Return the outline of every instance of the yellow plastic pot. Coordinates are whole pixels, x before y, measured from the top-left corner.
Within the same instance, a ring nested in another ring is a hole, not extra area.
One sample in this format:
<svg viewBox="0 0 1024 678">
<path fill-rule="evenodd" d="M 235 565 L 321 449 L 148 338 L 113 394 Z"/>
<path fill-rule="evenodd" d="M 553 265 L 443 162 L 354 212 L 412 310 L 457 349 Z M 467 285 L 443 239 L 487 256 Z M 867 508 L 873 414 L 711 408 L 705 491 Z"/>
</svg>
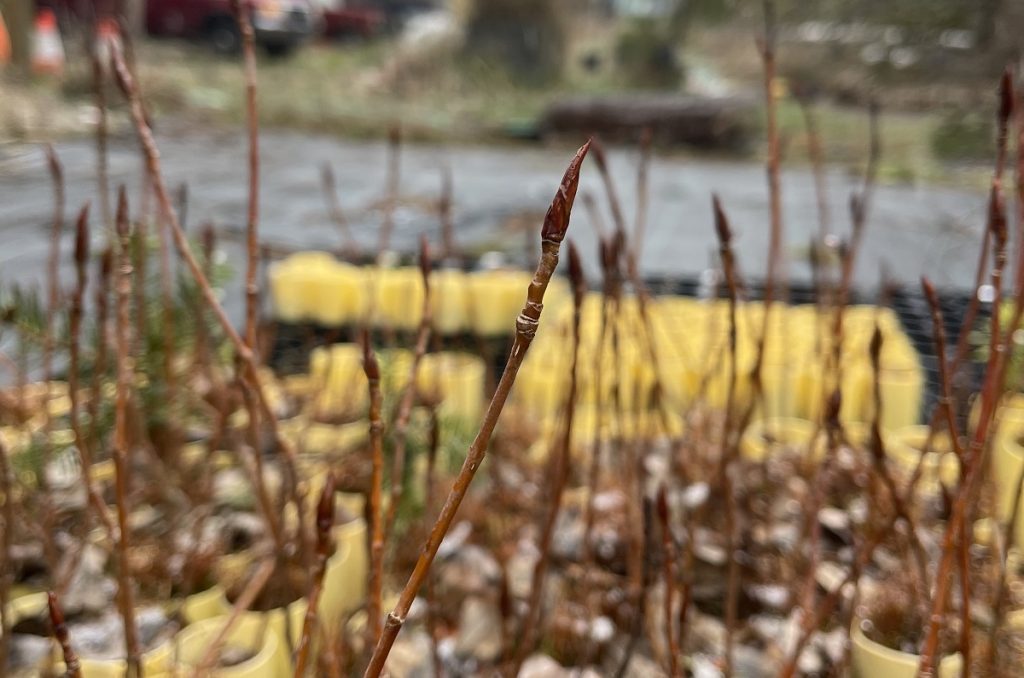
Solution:
<svg viewBox="0 0 1024 678">
<path fill-rule="evenodd" d="M 374 324 L 379 327 L 410 331 L 415 330 L 421 322 L 424 296 L 424 289 L 420 270 L 416 267 L 403 267 L 392 269 L 380 269 L 376 271 L 373 282 L 375 303 L 372 311 L 374 315 Z"/>
<path fill-rule="evenodd" d="M 433 273 L 431 277 L 431 300 L 432 318 L 434 331 L 442 335 L 456 334 L 469 328 L 470 308 L 470 297 L 466 273 L 456 269 L 445 269 Z"/>
<path fill-rule="evenodd" d="M 321 274 L 336 264 L 333 256 L 326 252 L 311 251 L 296 253 L 270 267 L 269 274 L 271 296 L 276 317 L 285 322 L 296 322 L 311 318 L 315 312 L 315 303 L 320 297 L 319 291 Z"/>
<path fill-rule="evenodd" d="M 368 424 L 364 419 L 350 423 L 337 425 L 312 422 L 305 417 L 295 417 L 285 425 L 280 426 L 281 435 L 295 447 L 301 454 L 319 455 L 343 452 L 354 448 L 365 442 L 368 437 Z"/>
<path fill-rule="evenodd" d="M 853 678 L 915 678 L 920 659 L 919 655 L 902 652 L 889 648 L 867 638 L 860 629 L 860 624 L 855 622 L 851 631 L 852 649 L 851 653 L 852 673 Z M 944 658 L 939 662 L 938 673 L 939 678 L 953 678 L 961 674 L 962 656 L 958 653 Z"/>
<path fill-rule="evenodd" d="M 321 347 L 313 350 L 310 359 L 310 377 L 315 391 L 312 399 L 314 415 L 321 416 L 342 415 L 364 411 L 368 404 L 367 382 L 363 367 L 362 348 L 355 344 L 336 344 L 329 347 Z"/>
<path fill-rule="evenodd" d="M 333 261 L 332 264 L 318 271 L 317 284 L 310 290 L 311 295 L 308 301 L 311 307 L 309 314 L 312 320 L 324 327 L 337 327 L 349 324 L 360 324 L 364 321 L 369 301 L 369 278 L 363 269 Z"/>
<path fill-rule="evenodd" d="M 46 613 L 48 606 L 48 593 L 40 592 L 14 598 L 8 604 L 8 613 L 13 624 L 25 618 Z M 97 660 L 82 656 L 79 649 L 80 664 L 83 678 L 121 678 L 127 674 L 126 663 L 122 660 Z M 143 654 L 142 659 L 143 669 L 147 675 L 159 673 L 168 668 L 172 651 L 172 644 L 168 641 Z M 59 651 L 55 646 L 52 660 L 56 668 L 64 670 Z"/>
<path fill-rule="evenodd" d="M 825 450 L 823 437 L 819 434 L 814 441 L 815 427 L 810 421 L 794 418 L 769 418 L 753 422 L 744 433 L 740 443 L 741 454 L 746 458 L 753 461 L 760 461 L 782 447 L 794 447 L 805 456 L 810 452 L 814 459 L 819 459 Z"/>
<path fill-rule="evenodd" d="M 435 401 L 439 401 L 443 412 L 463 419 L 476 420 L 482 412 L 486 375 L 486 365 L 481 358 L 467 353 L 449 352 L 440 352 L 423 356 L 417 375 L 417 390 Z"/>
<path fill-rule="evenodd" d="M 219 585 L 215 585 L 203 591 L 189 595 L 182 601 L 180 610 L 183 618 L 188 625 L 204 620 L 227 614 L 231 611 L 231 605 L 227 599 L 223 588 Z"/>
<path fill-rule="evenodd" d="M 1024 421 L 1003 420 L 993 447 L 992 474 L 996 485 L 998 502 L 996 509 L 998 518 L 1004 522 L 1009 521 L 1015 497 L 1018 479 L 1024 468 L 1024 447 L 1020 444 L 1024 435 Z M 1024 544 L 1024 522 L 1018 517 L 1017 532 L 1014 538 L 1018 545 Z M 1024 498 L 1020 509 L 1024 512 Z"/>
<path fill-rule="evenodd" d="M 366 524 L 361 518 L 334 528 L 336 550 L 329 560 L 325 572 L 324 585 L 319 604 L 319 620 L 328 625 L 336 623 L 346 613 L 361 605 L 365 597 L 368 557 L 366 550 Z M 301 598 L 284 608 L 278 608 L 259 615 L 267 619 L 267 626 L 286 645 L 286 633 L 290 632 L 292 645 L 298 642 L 307 605 L 305 598 Z M 216 565 L 216 577 L 223 583 L 236 582 L 249 575 L 252 564 L 252 554 L 248 552 L 223 555 Z"/>
<path fill-rule="evenodd" d="M 510 335 L 514 334 L 516 319 L 525 301 L 528 287 L 532 279 L 532 274 L 520 271 L 499 270 L 472 273 L 467 276 L 469 285 L 471 329 L 478 335 L 488 337 Z"/>
<path fill-rule="evenodd" d="M 921 477 L 918 486 L 923 492 L 932 493 L 937 491 L 939 481 L 951 488 L 957 484 L 960 475 L 959 462 L 952 450 L 952 446 L 948 433 L 940 431 L 936 433 L 932 441 L 931 450 L 921 464 Z M 904 477 L 909 478 L 917 466 L 929 432 L 929 426 L 916 425 L 901 428 L 889 434 L 886 444 L 886 452 Z"/>
<path fill-rule="evenodd" d="M 283 678 L 291 674 L 286 648 L 278 635 L 269 629 L 265 616 L 258 613 L 242 613 L 228 633 L 225 645 L 254 653 L 253 657 L 235 666 L 220 668 L 209 674 L 219 678 Z M 176 643 L 177 668 L 185 672 L 196 669 L 212 643 L 228 620 L 228 616 L 219 616 L 191 624 L 179 634 Z"/>
</svg>

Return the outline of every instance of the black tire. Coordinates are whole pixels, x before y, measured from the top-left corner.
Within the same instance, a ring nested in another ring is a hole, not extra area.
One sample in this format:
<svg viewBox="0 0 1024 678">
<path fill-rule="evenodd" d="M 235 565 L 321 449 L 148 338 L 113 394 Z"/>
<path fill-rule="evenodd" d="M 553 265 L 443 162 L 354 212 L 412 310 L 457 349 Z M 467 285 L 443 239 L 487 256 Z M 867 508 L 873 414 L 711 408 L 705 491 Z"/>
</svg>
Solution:
<svg viewBox="0 0 1024 678">
<path fill-rule="evenodd" d="M 241 49 L 241 34 L 235 21 L 227 16 L 211 20 L 208 24 L 205 36 L 208 43 L 215 52 L 224 55 L 237 55 Z"/>
<path fill-rule="evenodd" d="M 267 55 L 274 58 L 283 58 L 292 54 L 298 45 L 291 43 L 269 43 L 264 45 L 264 49 Z"/>
</svg>

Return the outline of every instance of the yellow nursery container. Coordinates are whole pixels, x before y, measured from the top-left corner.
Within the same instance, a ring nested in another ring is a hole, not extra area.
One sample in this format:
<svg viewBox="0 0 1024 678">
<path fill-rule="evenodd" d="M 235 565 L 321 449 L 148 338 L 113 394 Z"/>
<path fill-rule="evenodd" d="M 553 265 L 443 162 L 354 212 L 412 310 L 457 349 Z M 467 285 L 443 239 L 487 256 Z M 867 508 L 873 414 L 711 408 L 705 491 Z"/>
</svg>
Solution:
<svg viewBox="0 0 1024 678">
<path fill-rule="evenodd" d="M 486 365 L 482 359 L 471 354 L 455 352 L 440 352 L 426 355 L 422 359 L 417 376 L 417 390 L 431 399 L 439 401 L 443 412 L 469 421 L 477 419 L 483 411 L 483 403 L 486 375 Z"/>
<path fill-rule="evenodd" d="M 320 417 L 343 416 L 355 413 L 362 413 L 368 405 L 368 389 L 363 364 L 363 349 L 356 344 L 335 344 L 329 347 L 320 347 L 313 350 L 310 359 L 311 388 L 314 392 L 312 399 L 313 414 Z"/>
<path fill-rule="evenodd" d="M 801 419 L 780 417 L 759 420 L 752 423 L 744 433 L 740 443 L 740 452 L 746 458 L 753 461 L 761 461 L 781 447 L 794 448 L 804 456 L 811 454 L 814 459 L 819 459 L 825 451 L 824 435 L 820 432 L 815 437 L 815 426 L 809 421 Z"/>
<path fill-rule="evenodd" d="M 285 645 L 278 635 L 269 630 L 265 616 L 258 613 L 242 613 L 226 636 L 225 647 L 253 654 L 249 659 L 233 666 L 216 669 L 209 674 L 217 678 L 283 678 L 290 675 L 290 664 Z M 219 616 L 191 624 L 178 635 L 175 651 L 177 669 L 185 674 L 197 668 L 212 643 L 228 621 L 228 616 Z"/>
<path fill-rule="evenodd" d="M 866 637 L 860 628 L 860 623 L 855 623 L 851 631 L 852 650 L 851 654 L 852 672 L 853 678 L 915 678 L 920 660 L 919 655 L 902 652 L 889 648 Z M 939 662 L 938 672 L 939 678 L 953 678 L 961 675 L 962 656 L 958 653 L 944 658 Z"/>
<path fill-rule="evenodd" d="M 998 501 L 997 506 L 997 515 L 1004 523 L 1010 519 L 1018 481 L 1024 469 L 1024 420 L 1011 420 L 1001 422 L 993 447 L 991 472 L 996 485 Z M 1020 545 L 1024 544 L 1024 522 L 1019 516 L 1015 538 L 1016 544 Z M 1020 509 L 1024 513 L 1024 498 Z"/>
<path fill-rule="evenodd" d="M 463 271 L 456 269 L 443 269 L 431 274 L 431 301 L 432 323 L 434 331 L 442 335 L 450 335 L 459 333 L 469 329 L 470 307 L 470 295 L 467 276 Z"/>
<path fill-rule="evenodd" d="M 333 257 L 327 252 L 309 251 L 296 253 L 270 267 L 269 274 L 271 296 L 276 317 L 285 322 L 296 322 L 309 319 L 315 310 L 313 303 L 318 292 L 321 273 L 336 263 Z"/>
<path fill-rule="evenodd" d="M 421 320 L 425 293 L 421 273 L 418 267 L 402 267 L 391 269 L 379 269 L 375 272 L 373 281 L 375 305 L 371 310 L 375 326 L 399 330 L 412 331 L 417 328 Z"/>
<path fill-rule="evenodd" d="M 308 288 L 310 296 L 307 300 L 310 318 L 320 325 L 327 327 L 337 327 L 349 324 L 359 325 L 364 322 L 370 299 L 370 283 L 368 275 L 363 268 L 337 262 L 333 262 L 316 271 L 316 284 Z"/>
<path fill-rule="evenodd" d="M 510 335 L 514 334 L 516 319 L 525 301 L 528 287 L 532 279 L 532 274 L 521 271 L 505 270 L 473 272 L 467 276 L 470 305 L 470 316 L 471 328 L 477 335 L 488 337 Z"/>
<path fill-rule="evenodd" d="M 953 450 L 948 432 L 938 431 L 933 438 L 931 448 L 921 465 L 921 478 L 917 487 L 928 493 L 937 492 L 939 480 L 949 488 L 955 487 L 959 480 L 960 472 L 959 462 Z M 886 442 L 886 452 L 904 478 L 909 479 L 918 464 L 929 433 L 929 427 L 924 425 L 915 425 L 901 428 L 891 432 Z"/>
</svg>

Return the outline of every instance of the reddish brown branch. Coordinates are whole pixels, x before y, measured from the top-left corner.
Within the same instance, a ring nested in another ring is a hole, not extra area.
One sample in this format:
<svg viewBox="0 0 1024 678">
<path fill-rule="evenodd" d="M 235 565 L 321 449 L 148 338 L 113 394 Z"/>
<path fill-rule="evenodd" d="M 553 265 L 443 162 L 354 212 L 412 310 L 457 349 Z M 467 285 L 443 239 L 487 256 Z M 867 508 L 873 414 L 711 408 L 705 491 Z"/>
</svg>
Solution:
<svg viewBox="0 0 1024 678">
<path fill-rule="evenodd" d="M 330 217 L 341 233 L 343 241 L 343 249 L 352 256 L 358 253 L 358 247 L 353 237 L 350 225 L 339 200 L 335 178 L 332 166 L 327 161 L 321 167 L 321 183 L 328 213 Z"/>
<path fill-rule="evenodd" d="M 563 491 L 567 482 L 570 464 L 571 442 L 577 389 L 580 334 L 579 329 L 583 301 L 586 291 L 586 283 L 579 254 L 571 240 L 568 245 L 569 263 L 569 276 L 572 284 L 574 305 L 572 328 L 573 345 L 569 376 L 569 385 L 565 403 L 562 429 L 551 455 L 550 483 L 548 488 L 547 509 L 542 525 L 538 547 L 539 556 L 534 566 L 527 609 L 521 628 L 522 635 L 508 675 L 514 678 L 533 649 L 542 630 L 541 610 L 546 575 L 550 560 L 550 551 L 558 514 L 561 508 Z"/>
<path fill-rule="evenodd" d="M 407 382 L 401 398 L 393 426 L 394 444 L 391 475 L 391 489 L 390 500 L 384 525 L 384 533 L 389 534 L 393 526 L 398 507 L 402 499 L 406 458 L 407 432 L 416 393 L 416 381 L 420 366 L 427 349 L 431 333 L 432 317 L 432 308 L 430 280 L 430 254 L 429 247 L 425 236 L 421 238 L 420 257 L 420 269 L 424 290 L 423 306 Z"/>
<path fill-rule="evenodd" d="M 126 659 L 129 675 L 141 675 L 141 652 L 134 614 L 133 576 L 130 569 L 129 546 L 130 541 L 128 491 L 130 477 L 128 404 L 133 377 L 133 367 L 130 349 L 130 326 L 129 309 L 132 287 L 133 268 L 131 254 L 131 241 L 127 200 L 124 186 L 119 189 L 116 224 L 119 247 L 117 255 L 119 267 L 116 288 L 116 305 L 115 328 L 117 354 L 116 359 L 117 375 L 113 456 L 115 468 L 115 498 L 118 525 L 117 558 L 118 599 L 124 624 Z"/>
<path fill-rule="evenodd" d="M 112 45 L 112 59 L 118 85 L 129 102 L 132 120 L 139 138 L 146 162 L 147 173 L 153 184 L 160 210 L 168 220 L 176 247 L 197 284 L 207 305 L 213 313 L 240 360 L 248 367 L 251 383 L 242 382 L 256 397 L 263 417 L 269 427 L 276 447 L 282 455 L 286 488 L 297 511 L 299 551 L 303 561 L 309 561 L 310 547 L 301 498 L 298 494 L 295 466 L 295 451 L 291 444 L 282 437 L 259 373 L 257 357 L 231 323 L 208 279 L 194 255 L 171 202 L 161 170 L 159 153 L 149 124 L 146 119 L 137 85 L 116 45 Z M 283 554 L 289 551 L 279 535 L 275 535 L 278 547 L 277 552 Z M 273 522 L 268 517 L 268 526 L 273 528 Z M 260 476 L 256 482 L 263 483 L 264 479 Z"/>
<path fill-rule="evenodd" d="M 657 511 L 660 524 L 663 555 L 663 574 L 665 590 L 664 605 L 666 648 L 669 655 L 668 660 L 669 675 L 673 678 L 680 675 L 678 663 L 679 649 L 677 638 L 673 628 L 673 616 L 675 584 L 675 573 L 676 569 L 674 540 L 672 536 L 668 503 L 664 484 L 662 484 L 657 495 Z"/>
<path fill-rule="evenodd" d="M 382 402 L 379 365 L 370 344 L 369 332 L 364 330 L 362 339 L 364 355 L 363 367 L 368 383 L 370 404 L 369 409 L 369 433 L 371 449 L 372 471 L 368 505 L 370 513 L 370 569 L 368 574 L 367 629 L 367 646 L 375 645 L 380 638 L 382 625 L 381 619 L 382 613 L 383 559 L 384 533 L 382 500 L 383 470 L 383 435 Z"/>
<path fill-rule="evenodd" d="M 718 477 L 725 500 L 725 510 L 726 552 L 729 558 L 725 607 L 725 620 L 726 642 L 724 664 L 725 676 L 732 676 L 732 656 L 737 616 L 737 609 L 740 581 L 739 563 L 736 555 L 738 534 L 738 502 L 733 486 L 730 467 L 734 456 L 733 433 L 738 364 L 737 339 L 737 309 L 738 287 L 734 256 L 731 245 L 732 235 L 728 220 L 716 194 L 712 198 L 716 232 L 719 242 L 719 251 L 727 286 L 729 305 L 728 349 L 730 358 L 726 405 L 719 455 Z"/>
<path fill-rule="evenodd" d="M 307 607 L 299 643 L 296 652 L 295 669 L 294 674 L 295 678 L 302 678 L 305 674 L 314 632 L 316 627 L 318 606 L 331 547 L 331 532 L 334 522 L 334 497 L 335 481 L 333 472 L 329 472 L 317 507 L 316 525 L 317 533 L 316 551 L 317 559 L 310 589 L 307 595 Z"/>
<path fill-rule="evenodd" d="M 81 678 L 80 662 L 71 644 L 67 626 L 56 593 L 50 591 L 48 595 L 48 608 L 53 633 L 61 648 L 65 666 L 64 678 Z"/>
<path fill-rule="evenodd" d="M 569 225 L 571 211 L 578 187 L 580 167 L 591 145 L 590 141 L 579 149 L 569 166 L 545 218 L 541 233 L 542 245 L 542 256 L 528 291 L 527 300 L 516 322 L 516 331 L 511 352 L 504 371 L 482 421 L 478 434 L 470 446 L 464 462 L 412 573 L 401 594 L 394 610 L 389 614 L 382 634 L 364 676 L 368 678 L 380 675 L 392 646 L 425 579 L 439 547 L 450 526 L 471 482 L 484 459 L 490 439 L 520 367 L 536 333 L 543 305 L 543 297 L 558 261 L 559 248 Z"/>
<path fill-rule="evenodd" d="M 92 477 L 92 457 L 90 443 L 82 428 L 80 417 L 80 382 L 81 328 L 87 279 L 87 267 L 89 255 L 89 230 L 88 223 L 89 207 L 88 202 L 80 211 L 76 224 L 74 259 L 76 274 L 76 285 L 71 301 L 69 328 L 70 333 L 68 382 L 70 401 L 70 423 L 81 462 L 82 470 L 82 477 L 89 503 L 110 538 L 116 538 L 115 528 L 107 512 L 107 508 Z M 98 394 L 94 391 L 93 400 L 99 400 Z"/>
</svg>

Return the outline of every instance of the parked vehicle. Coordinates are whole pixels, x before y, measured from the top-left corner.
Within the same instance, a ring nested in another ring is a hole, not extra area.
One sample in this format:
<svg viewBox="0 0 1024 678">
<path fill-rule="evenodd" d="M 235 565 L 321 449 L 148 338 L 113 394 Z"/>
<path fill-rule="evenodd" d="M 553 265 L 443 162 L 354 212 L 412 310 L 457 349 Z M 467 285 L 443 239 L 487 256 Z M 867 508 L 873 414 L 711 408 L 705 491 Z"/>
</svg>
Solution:
<svg viewBox="0 0 1024 678">
<path fill-rule="evenodd" d="M 205 39 L 219 53 L 236 53 L 240 47 L 241 38 L 237 23 L 232 15 L 230 0 L 148 0 L 146 8 L 146 29 L 150 35 Z M 287 54 L 309 39 L 319 28 L 320 16 L 310 0 L 251 0 L 251 19 L 257 43 L 273 56 Z"/>
<path fill-rule="evenodd" d="M 379 34 L 385 25 L 385 16 L 383 11 L 364 2 L 353 2 L 349 0 L 318 0 L 323 20 L 323 32 L 324 36 L 331 39 L 358 38 L 366 39 Z"/>
</svg>

